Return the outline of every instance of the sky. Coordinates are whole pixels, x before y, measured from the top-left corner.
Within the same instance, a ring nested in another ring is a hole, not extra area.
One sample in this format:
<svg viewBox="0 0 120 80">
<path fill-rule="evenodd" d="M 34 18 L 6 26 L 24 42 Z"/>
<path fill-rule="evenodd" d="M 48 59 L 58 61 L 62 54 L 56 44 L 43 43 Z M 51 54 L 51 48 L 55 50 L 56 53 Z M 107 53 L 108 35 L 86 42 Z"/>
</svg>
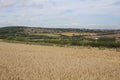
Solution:
<svg viewBox="0 0 120 80">
<path fill-rule="evenodd" d="M 67 28 L 80 28 L 99 29 L 120 29 L 120 0 L 0 0 L 0 27 L 9 26 L 25 26 L 38 27 L 42 27 Z"/>
</svg>

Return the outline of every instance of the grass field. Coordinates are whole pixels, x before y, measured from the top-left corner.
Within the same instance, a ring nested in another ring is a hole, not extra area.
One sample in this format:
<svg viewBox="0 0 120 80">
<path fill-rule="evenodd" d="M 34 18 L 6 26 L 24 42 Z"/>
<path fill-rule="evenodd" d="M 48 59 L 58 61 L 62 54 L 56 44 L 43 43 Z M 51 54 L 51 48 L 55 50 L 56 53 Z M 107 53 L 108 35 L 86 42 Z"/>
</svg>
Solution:
<svg viewBox="0 0 120 80">
<path fill-rule="evenodd" d="M 73 34 L 79 36 L 79 35 L 84 36 L 96 36 L 96 34 L 94 33 L 85 33 L 73 32 L 65 32 L 61 33 L 58 33 L 66 36 L 73 36 Z"/>
<path fill-rule="evenodd" d="M 0 42 L 0 80 L 120 80 L 120 52 L 116 52 L 114 49 L 110 49 L 100 50 L 97 48 L 92 48 L 88 49 L 87 47 L 62 47 L 50 46 L 30 45 L 23 44 L 13 43 Z"/>
<path fill-rule="evenodd" d="M 110 34 L 108 35 L 99 35 L 101 36 L 97 35 L 90 35 L 92 36 L 88 35 L 84 37 L 88 38 L 94 38 L 107 37 L 112 38 L 116 37 L 120 37 L 120 34 Z"/>
<path fill-rule="evenodd" d="M 55 34 L 49 33 L 51 34 L 47 33 L 38 33 L 40 34 L 36 33 L 38 34 L 30 34 L 33 35 L 44 36 L 55 37 L 59 37 L 60 35 L 59 34 Z"/>
</svg>

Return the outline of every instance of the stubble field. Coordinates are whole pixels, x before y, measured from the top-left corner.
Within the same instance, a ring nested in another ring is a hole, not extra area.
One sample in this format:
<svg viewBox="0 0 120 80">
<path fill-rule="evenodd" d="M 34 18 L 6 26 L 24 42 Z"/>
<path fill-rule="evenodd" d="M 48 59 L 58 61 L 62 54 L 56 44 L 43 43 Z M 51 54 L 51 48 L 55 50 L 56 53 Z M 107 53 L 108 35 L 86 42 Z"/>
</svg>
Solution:
<svg viewBox="0 0 120 80">
<path fill-rule="evenodd" d="M 114 49 L 110 49 L 100 50 L 97 48 L 88 48 L 90 49 L 83 47 L 62 47 L 50 46 L 30 45 L 23 44 L 11 43 L 0 42 L 0 80 L 120 80 L 120 52 L 116 52 Z"/>
</svg>

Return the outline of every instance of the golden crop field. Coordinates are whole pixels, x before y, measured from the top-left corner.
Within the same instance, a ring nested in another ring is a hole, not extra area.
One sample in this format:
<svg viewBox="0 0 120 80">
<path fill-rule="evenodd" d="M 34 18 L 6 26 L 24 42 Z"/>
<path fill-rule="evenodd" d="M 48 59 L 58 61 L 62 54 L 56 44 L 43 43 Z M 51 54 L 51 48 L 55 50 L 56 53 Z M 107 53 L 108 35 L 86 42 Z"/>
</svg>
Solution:
<svg viewBox="0 0 120 80">
<path fill-rule="evenodd" d="M 23 44 L 13 43 L 0 42 L 0 80 L 120 80 L 120 52 L 116 52 L 114 49 L 110 49 L 100 50 L 97 48 L 77 47 L 62 47 L 50 46 L 30 45 Z"/>
</svg>

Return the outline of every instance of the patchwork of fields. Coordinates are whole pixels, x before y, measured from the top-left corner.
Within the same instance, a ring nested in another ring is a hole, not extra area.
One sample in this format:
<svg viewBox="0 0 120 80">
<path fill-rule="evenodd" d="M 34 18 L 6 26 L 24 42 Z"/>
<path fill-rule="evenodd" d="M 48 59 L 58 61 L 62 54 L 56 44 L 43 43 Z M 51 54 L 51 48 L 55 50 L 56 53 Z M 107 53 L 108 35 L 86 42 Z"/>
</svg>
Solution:
<svg viewBox="0 0 120 80">
<path fill-rule="evenodd" d="M 77 47 L 62 47 L 50 46 L 30 45 L 23 44 L 13 43 L 0 42 L 0 80 L 120 80 L 120 52 L 116 52 L 114 49 L 110 49 L 100 50 L 97 48 Z"/>
</svg>

